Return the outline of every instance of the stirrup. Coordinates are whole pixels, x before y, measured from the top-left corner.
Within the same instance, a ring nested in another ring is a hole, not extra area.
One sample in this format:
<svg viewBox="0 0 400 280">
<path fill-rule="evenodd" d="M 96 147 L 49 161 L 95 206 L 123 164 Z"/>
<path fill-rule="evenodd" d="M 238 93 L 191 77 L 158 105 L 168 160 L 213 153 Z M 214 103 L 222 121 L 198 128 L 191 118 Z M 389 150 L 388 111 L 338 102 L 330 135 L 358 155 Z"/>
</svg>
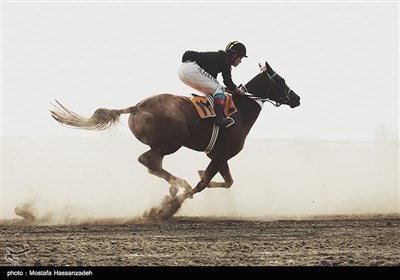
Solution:
<svg viewBox="0 0 400 280">
<path fill-rule="evenodd" d="M 227 128 L 233 125 L 236 122 L 230 117 L 226 117 L 228 118 L 221 118 L 216 120 L 215 123 L 218 126 L 225 126 L 223 127 Z"/>
<path fill-rule="evenodd" d="M 235 124 L 234 118 L 233 120 L 231 117 L 227 117 L 227 118 L 229 121 L 229 123 L 224 127 L 227 128 Z"/>
</svg>

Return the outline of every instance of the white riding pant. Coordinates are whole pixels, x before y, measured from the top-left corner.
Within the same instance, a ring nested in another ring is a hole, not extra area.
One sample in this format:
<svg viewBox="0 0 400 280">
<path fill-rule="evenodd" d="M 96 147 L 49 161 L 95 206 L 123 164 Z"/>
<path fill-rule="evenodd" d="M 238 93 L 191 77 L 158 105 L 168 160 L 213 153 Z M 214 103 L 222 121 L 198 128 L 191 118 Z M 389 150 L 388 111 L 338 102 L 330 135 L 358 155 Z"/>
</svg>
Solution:
<svg viewBox="0 0 400 280">
<path fill-rule="evenodd" d="M 224 94 L 224 86 L 217 81 L 213 76 L 208 73 L 195 62 L 184 62 L 181 66 L 178 74 L 181 81 L 187 85 L 200 92 L 207 95 L 212 95 L 220 93 Z"/>
</svg>

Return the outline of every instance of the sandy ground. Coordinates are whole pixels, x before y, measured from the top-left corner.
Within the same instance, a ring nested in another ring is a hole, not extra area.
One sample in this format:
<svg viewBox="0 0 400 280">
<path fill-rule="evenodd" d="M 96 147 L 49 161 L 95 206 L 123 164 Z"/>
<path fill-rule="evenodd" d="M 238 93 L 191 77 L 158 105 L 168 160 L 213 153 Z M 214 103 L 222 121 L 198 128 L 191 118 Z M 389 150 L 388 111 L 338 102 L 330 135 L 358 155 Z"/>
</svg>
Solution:
<svg viewBox="0 0 400 280">
<path fill-rule="evenodd" d="M 0 266 L 400 266 L 400 214 L 380 215 L 312 217 L 297 219 L 283 218 L 237 219 L 218 217 L 176 217 L 163 221 L 154 221 L 138 218 L 129 220 L 115 219 L 92 220 L 73 224 L 48 225 L 24 220 L 3 220 L 1 225 L 0 248 L 3 256 L 0 260 Z M 13 263 L 6 256 L 9 250 L 22 252 L 29 244 L 29 252 L 14 256 L 19 259 Z"/>
</svg>

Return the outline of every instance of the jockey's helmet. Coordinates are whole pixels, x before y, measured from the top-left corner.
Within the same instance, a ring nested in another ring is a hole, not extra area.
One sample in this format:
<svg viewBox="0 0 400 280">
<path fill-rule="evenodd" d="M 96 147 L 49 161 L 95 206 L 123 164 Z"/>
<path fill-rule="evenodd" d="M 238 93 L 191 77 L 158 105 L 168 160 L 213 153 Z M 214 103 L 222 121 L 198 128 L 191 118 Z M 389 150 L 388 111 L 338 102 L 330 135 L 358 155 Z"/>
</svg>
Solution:
<svg viewBox="0 0 400 280">
<path fill-rule="evenodd" d="M 226 47 L 225 51 L 237 54 L 243 57 L 247 57 L 246 52 L 246 48 L 243 44 L 238 41 L 232 41 L 234 42 L 230 42 Z"/>
</svg>

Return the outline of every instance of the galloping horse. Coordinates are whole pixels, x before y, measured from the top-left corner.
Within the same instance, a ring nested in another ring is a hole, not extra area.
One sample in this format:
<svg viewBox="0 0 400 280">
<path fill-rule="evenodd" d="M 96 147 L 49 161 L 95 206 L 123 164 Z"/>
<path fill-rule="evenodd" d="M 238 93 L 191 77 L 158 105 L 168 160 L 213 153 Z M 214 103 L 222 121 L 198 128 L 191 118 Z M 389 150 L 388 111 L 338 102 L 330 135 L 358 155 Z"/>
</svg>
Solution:
<svg viewBox="0 0 400 280">
<path fill-rule="evenodd" d="M 200 192 L 206 188 L 230 188 L 233 183 L 233 179 L 228 164 L 228 160 L 236 155 L 242 150 L 247 135 L 258 117 L 264 102 L 268 101 L 277 106 L 284 104 L 294 108 L 300 105 L 300 97 L 287 86 L 284 79 L 273 70 L 266 61 L 265 66 L 259 65 L 261 71 L 245 85 L 246 95 L 233 94 L 232 99 L 238 111 L 231 116 L 236 122 L 232 127 L 217 129 L 212 118 L 201 119 L 189 98 L 166 93 L 156 95 L 145 99 L 134 106 L 124 109 L 97 109 L 90 118 L 83 117 L 67 109 L 57 101 L 59 107 L 51 111 L 52 117 L 62 124 L 88 130 L 104 130 L 117 123 L 121 114 L 130 114 L 128 121 L 129 128 L 137 139 L 150 147 L 150 150 L 139 156 L 138 161 L 148 168 L 149 173 L 164 179 L 170 184 L 169 193 L 173 199 L 176 195 L 180 187 L 184 188 L 184 193 L 178 196 L 180 203 L 187 198 L 192 198 L 193 194 Z M 193 189 L 186 180 L 176 177 L 164 169 L 162 163 L 164 156 L 174 153 L 183 146 L 196 151 L 206 151 L 211 161 L 205 170 L 199 170 L 200 180 Z M 210 180 L 219 172 L 225 182 L 215 182 Z M 212 143 L 210 151 L 210 144 L 216 138 L 216 141 Z M 215 131 L 219 130 L 217 137 Z"/>
</svg>

